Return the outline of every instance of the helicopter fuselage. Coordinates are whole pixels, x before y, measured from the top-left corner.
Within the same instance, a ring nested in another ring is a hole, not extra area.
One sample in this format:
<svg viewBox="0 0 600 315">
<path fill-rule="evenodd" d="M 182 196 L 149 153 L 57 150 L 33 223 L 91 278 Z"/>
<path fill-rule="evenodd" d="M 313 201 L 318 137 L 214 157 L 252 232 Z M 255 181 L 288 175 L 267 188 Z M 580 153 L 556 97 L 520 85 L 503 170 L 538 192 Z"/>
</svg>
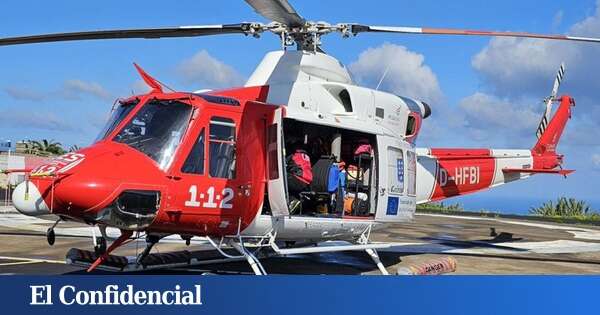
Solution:
<svg viewBox="0 0 600 315">
<path fill-rule="evenodd" d="M 417 149 L 415 143 L 424 120 L 432 113 L 429 105 L 420 101 L 355 85 L 343 65 L 332 57 L 316 52 L 295 51 L 269 53 L 243 88 L 201 93 L 165 93 L 147 77 L 154 89 L 150 93 L 123 100 L 113 109 L 112 116 L 94 144 L 77 152 L 69 153 L 31 171 L 28 180 L 17 187 L 13 195 L 14 204 L 19 211 L 29 215 L 52 214 L 90 224 L 114 227 L 126 231 L 145 231 L 150 234 L 170 234 L 208 236 L 242 235 L 258 237 L 275 232 L 280 240 L 316 241 L 331 239 L 355 239 L 367 230 L 382 223 L 411 221 L 417 204 L 475 192 L 527 177 L 536 172 L 551 172 L 562 160 L 553 152 L 534 152 L 529 150 L 453 149 Z M 319 145 L 312 161 L 316 177 L 328 185 L 312 186 L 298 197 L 289 192 L 286 158 L 292 140 L 307 146 Z M 558 125 L 564 127 L 573 102 L 569 97 L 563 97 Z M 339 173 L 331 190 L 332 169 L 337 169 L 350 182 L 338 183 Z M 298 211 L 290 206 L 294 196 L 305 206 Z M 368 150 L 357 155 L 355 149 L 361 144 L 368 144 Z"/>
</svg>

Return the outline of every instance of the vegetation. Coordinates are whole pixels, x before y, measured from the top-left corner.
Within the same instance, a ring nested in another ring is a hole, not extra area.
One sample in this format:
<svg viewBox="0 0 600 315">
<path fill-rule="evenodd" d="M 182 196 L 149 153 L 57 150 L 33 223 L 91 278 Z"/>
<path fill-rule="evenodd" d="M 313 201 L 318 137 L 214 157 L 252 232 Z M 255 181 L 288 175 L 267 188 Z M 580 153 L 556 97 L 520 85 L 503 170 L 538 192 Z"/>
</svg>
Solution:
<svg viewBox="0 0 600 315">
<path fill-rule="evenodd" d="M 556 202 L 550 201 L 543 204 L 539 207 L 530 208 L 530 214 L 538 216 L 550 217 L 567 218 L 583 219 L 600 220 L 600 214 L 594 212 L 586 202 L 571 198 L 561 197 Z"/>
<path fill-rule="evenodd" d="M 71 147 L 70 145 L 68 152 L 75 152 L 81 149 L 81 147 L 77 145 L 72 145 Z"/>
<path fill-rule="evenodd" d="M 547 220 L 555 222 L 575 222 L 585 224 L 598 224 L 600 221 L 600 213 L 593 210 L 586 202 L 571 198 L 562 197 L 555 201 L 550 201 L 545 203 L 538 207 L 531 208 L 529 212 L 530 216 L 537 217 L 543 220 Z M 486 210 L 472 211 L 466 210 L 458 203 L 446 205 L 442 202 L 429 203 L 417 205 L 417 212 L 437 212 L 447 214 L 455 214 L 458 212 L 466 212 L 471 215 L 479 215 L 483 217 L 502 217 L 503 215 L 498 212 Z M 506 216 L 512 217 L 520 215 L 512 215 L 506 214 Z"/>
<path fill-rule="evenodd" d="M 25 149 L 25 153 L 43 156 L 61 155 L 66 153 L 61 143 L 51 140 L 44 139 L 38 141 L 30 140 L 25 143 L 26 148 Z"/>
<path fill-rule="evenodd" d="M 433 211 L 445 213 L 456 212 L 460 212 L 464 211 L 463 207 L 458 203 L 454 204 L 446 205 L 442 202 L 438 203 L 436 202 L 432 202 L 434 203 L 429 203 L 417 205 L 417 211 Z"/>
</svg>

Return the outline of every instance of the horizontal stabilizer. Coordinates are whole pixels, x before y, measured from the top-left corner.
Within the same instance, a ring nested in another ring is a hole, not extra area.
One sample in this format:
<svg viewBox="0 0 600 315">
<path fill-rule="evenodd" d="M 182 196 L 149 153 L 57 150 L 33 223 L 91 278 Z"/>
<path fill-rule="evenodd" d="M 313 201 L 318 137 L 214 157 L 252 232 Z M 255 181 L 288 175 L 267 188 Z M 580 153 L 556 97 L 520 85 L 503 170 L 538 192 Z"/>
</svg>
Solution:
<svg viewBox="0 0 600 315">
<path fill-rule="evenodd" d="M 575 172 L 575 170 L 553 169 L 522 169 L 510 168 L 506 168 L 502 170 L 505 173 L 527 173 L 534 174 L 538 173 L 547 174 L 557 174 L 561 175 L 566 176 L 574 172 Z"/>
</svg>

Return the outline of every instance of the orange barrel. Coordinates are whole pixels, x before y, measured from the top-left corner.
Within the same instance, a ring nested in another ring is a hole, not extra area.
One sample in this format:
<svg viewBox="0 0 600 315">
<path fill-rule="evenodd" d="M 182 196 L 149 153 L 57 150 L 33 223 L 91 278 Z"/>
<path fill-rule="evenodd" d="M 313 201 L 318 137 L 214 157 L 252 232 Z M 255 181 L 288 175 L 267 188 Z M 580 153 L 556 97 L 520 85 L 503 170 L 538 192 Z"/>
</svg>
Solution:
<svg viewBox="0 0 600 315">
<path fill-rule="evenodd" d="M 421 264 L 404 267 L 399 267 L 397 271 L 397 275 L 438 275 L 452 272 L 456 271 L 457 265 L 457 261 L 452 257 L 445 257 L 426 262 Z"/>
</svg>

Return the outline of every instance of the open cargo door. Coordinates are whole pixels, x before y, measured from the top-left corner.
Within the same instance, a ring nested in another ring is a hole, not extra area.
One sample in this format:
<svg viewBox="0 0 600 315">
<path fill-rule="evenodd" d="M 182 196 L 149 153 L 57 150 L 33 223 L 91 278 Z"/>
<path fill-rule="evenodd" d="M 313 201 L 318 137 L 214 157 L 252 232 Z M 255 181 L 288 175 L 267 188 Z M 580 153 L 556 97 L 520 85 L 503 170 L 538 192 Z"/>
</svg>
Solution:
<svg viewBox="0 0 600 315">
<path fill-rule="evenodd" d="M 272 215 L 275 216 L 282 216 L 289 215 L 288 202 L 286 172 L 284 164 L 284 155 L 285 157 L 283 138 L 283 110 L 281 107 L 274 110 L 273 118 L 267 129 L 267 155 L 268 177 L 268 198 Z"/>
</svg>

